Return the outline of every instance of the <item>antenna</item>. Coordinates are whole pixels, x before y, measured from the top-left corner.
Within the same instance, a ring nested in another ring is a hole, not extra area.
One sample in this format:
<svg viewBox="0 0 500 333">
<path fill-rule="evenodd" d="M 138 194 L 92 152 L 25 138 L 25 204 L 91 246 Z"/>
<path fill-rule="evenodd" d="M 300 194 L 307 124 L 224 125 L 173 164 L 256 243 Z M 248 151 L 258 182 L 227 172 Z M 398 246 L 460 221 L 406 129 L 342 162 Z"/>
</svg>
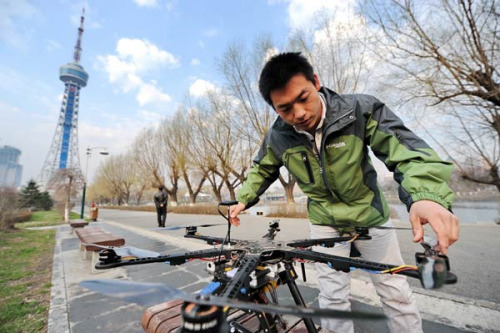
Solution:
<svg viewBox="0 0 500 333">
<path fill-rule="evenodd" d="M 82 49 L 81 46 L 81 41 L 84 30 L 84 22 L 85 8 L 83 8 L 82 13 L 82 15 L 80 21 L 80 26 L 78 29 L 78 35 L 77 42 L 74 49 L 74 55 L 73 59 L 75 63 L 79 63 Z"/>
</svg>

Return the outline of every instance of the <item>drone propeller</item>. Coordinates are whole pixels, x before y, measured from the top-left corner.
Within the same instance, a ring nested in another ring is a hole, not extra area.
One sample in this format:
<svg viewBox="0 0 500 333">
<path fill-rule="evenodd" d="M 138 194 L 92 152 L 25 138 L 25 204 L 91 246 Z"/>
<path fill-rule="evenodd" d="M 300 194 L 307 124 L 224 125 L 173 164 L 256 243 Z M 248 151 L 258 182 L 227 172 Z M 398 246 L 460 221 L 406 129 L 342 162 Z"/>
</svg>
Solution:
<svg viewBox="0 0 500 333">
<path fill-rule="evenodd" d="M 156 257 L 160 255 L 160 253 L 143 249 L 134 247 L 124 247 L 122 248 L 113 248 L 116 254 L 122 257 L 132 257 L 141 258 Z"/>
<path fill-rule="evenodd" d="M 187 228 L 200 227 L 210 227 L 215 226 L 224 225 L 226 224 L 222 224 L 218 223 L 219 224 L 205 224 L 189 226 L 178 226 L 162 227 L 154 228 L 153 230 L 167 231 L 174 230 L 178 230 Z"/>
<path fill-rule="evenodd" d="M 116 253 L 115 254 L 121 257 L 128 257 L 143 258 L 156 257 L 160 255 L 160 253 L 143 249 L 130 246 L 122 247 L 116 247 L 104 246 L 96 244 L 89 244 L 91 245 L 100 248 L 104 250 L 112 250 Z"/>
<path fill-rule="evenodd" d="M 199 295 L 191 294 L 164 284 L 154 283 L 141 283 L 128 281 L 110 280 L 87 280 L 80 283 L 82 287 L 107 295 L 145 306 L 149 306 L 176 299 L 181 299 L 188 302 L 204 305 L 213 305 L 221 307 L 227 307 L 251 311 L 311 318 L 337 318 L 360 319 L 385 319 L 385 315 L 372 313 L 342 311 L 326 309 L 311 308 L 307 308 L 295 306 L 284 306 L 246 302 L 221 297 L 212 295 Z"/>
</svg>

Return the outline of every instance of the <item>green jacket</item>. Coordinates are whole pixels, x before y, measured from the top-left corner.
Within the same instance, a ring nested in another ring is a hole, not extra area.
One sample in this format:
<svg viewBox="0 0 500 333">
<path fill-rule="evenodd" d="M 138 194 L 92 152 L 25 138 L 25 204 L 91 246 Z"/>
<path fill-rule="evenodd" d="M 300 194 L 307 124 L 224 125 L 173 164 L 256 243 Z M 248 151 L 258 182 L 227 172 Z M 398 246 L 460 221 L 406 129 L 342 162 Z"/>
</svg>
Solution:
<svg viewBox="0 0 500 333">
<path fill-rule="evenodd" d="M 372 96 L 356 94 L 348 95 L 340 95 L 323 87 L 320 91 L 326 99 L 326 114 L 322 129 L 322 141 L 318 157 L 314 152 L 313 144 L 305 135 L 297 133 L 294 128 L 278 118 L 268 132 L 246 180 L 238 193 L 238 201 L 244 203 L 248 208 L 258 202 L 258 197 L 278 178 L 280 166 L 285 166 L 295 177 L 300 188 L 308 198 L 308 214 L 312 224 L 333 225 L 374 226 L 384 224 L 389 219 L 389 208 L 377 182 L 377 175 L 368 153 L 368 145 L 377 157 L 393 172 L 394 178 L 399 184 L 399 197 L 409 210 L 413 202 L 425 199 L 435 201 L 450 210 L 454 195 L 447 184 L 452 170 L 452 164 L 441 160 L 438 156 L 425 142 L 404 126 L 401 120 L 384 104 Z"/>
</svg>

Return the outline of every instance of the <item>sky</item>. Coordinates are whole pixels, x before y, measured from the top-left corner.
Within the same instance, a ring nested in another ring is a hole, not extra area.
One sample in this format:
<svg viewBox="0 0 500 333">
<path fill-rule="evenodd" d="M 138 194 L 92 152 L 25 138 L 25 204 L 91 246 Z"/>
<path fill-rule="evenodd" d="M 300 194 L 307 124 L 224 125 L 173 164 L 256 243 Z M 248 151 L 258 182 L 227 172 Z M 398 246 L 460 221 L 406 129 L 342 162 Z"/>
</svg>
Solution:
<svg viewBox="0 0 500 333">
<path fill-rule="evenodd" d="M 79 151 L 81 166 L 84 173 L 86 147 L 106 147 L 111 155 L 125 152 L 138 132 L 144 127 L 153 126 L 172 114 L 188 94 L 200 96 L 208 87 L 220 85 L 222 78 L 215 65 L 215 60 L 222 56 L 229 42 L 242 42 L 250 46 L 260 34 L 269 34 L 275 41 L 285 40 L 296 29 L 305 27 L 312 22 L 317 11 L 332 12 L 346 5 L 347 1 L 308 0 L 105 0 L 70 1 L 64 0 L 0 0 L 0 146 L 7 145 L 13 146 L 23 151 L 19 162 L 24 166 L 22 184 L 39 175 L 51 144 L 58 120 L 64 85 L 59 79 L 59 67 L 72 61 L 82 9 L 85 8 L 85 21 L 82 47 L 81 64 L 89 74 L 88 85 L 80 92 L 79 135 Z M 106 157 L 98 154 L 96 149 L 89 160 L 88 175 L 91 182 L 98 166 Z"/>
</svg>

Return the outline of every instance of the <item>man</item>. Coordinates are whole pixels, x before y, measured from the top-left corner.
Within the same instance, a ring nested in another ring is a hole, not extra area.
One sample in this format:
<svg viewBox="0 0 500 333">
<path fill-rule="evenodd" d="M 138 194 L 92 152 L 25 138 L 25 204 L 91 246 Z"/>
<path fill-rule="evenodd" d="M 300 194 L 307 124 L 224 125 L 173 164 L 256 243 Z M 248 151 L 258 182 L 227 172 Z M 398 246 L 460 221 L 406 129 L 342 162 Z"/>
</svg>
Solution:
<svg viewBox="0 0 500 333">
<path fill-rule="evenodd" d="M 453 195 L 447 184 L 452 170 L 452 164 L 442 161 L 428 145 L 413 133 L 381 102 L 372 96 L 362 95 L 340 95 L 322 86 L 308 61 L 298 53 L 284 53 L 275 56 L 267 62 L 260 76 L 259 88 L 263 97 L 279 116 L 268 132 L 246 180 L 237 195 L 238 203 L 230 208 L 231 224 L 240 225 L 238 214 L 256 203 L 259 196 L 279 177 L 279 168 L 284 165 L 295 177 L 300 188 L 308 197 L 308 211 L 312 238 L 336 237 L 349 230 L 345 225 L 367 227 L 389 225 L 389 208 L 377 183 L 377 177 L 368 153 L 369 146 L 394 174 L 394 179 L 400 184 L 399 197 L 409 210 L 415 243 L 422 240 L 424 224 L 429 223 L 437 235 L 439 244 L 436 249 L 445 254 L 449 246 L 458 239 L 458 220 L 450 211 Z M 372 275 L 372 280 L 381 299 L 392 332 L 422 332 L 421 319 L 406 278 L 401 275 Z M 316 264 L 320 286 L 319 306 L 349 311 L 350 274 L 333 270 L 323 264 Z M 404 264 L 394 229 L 373 229 L 369 230 L 373 240 L 356 241 L 355 245 L 364 259 L 397 265 Z M 322 320 L 322 327 L 338 332 L 353 332 L 353 322 L 345 320 Z M 314 249 L 336 255 L 349 256 L 350 244 L 339 244 L 329 249 Z"/>
<path fill-rule="evenodd" d="M 158 225 L 160 227 L 165 227 L 166 218 L 167 214 L 167 209 L 168 195 L 163 186 L 159 186 L 158 189 L 158 193 L 157 191 L 154 195 L 154 200 L 156 208 Z"/>
</svg>

